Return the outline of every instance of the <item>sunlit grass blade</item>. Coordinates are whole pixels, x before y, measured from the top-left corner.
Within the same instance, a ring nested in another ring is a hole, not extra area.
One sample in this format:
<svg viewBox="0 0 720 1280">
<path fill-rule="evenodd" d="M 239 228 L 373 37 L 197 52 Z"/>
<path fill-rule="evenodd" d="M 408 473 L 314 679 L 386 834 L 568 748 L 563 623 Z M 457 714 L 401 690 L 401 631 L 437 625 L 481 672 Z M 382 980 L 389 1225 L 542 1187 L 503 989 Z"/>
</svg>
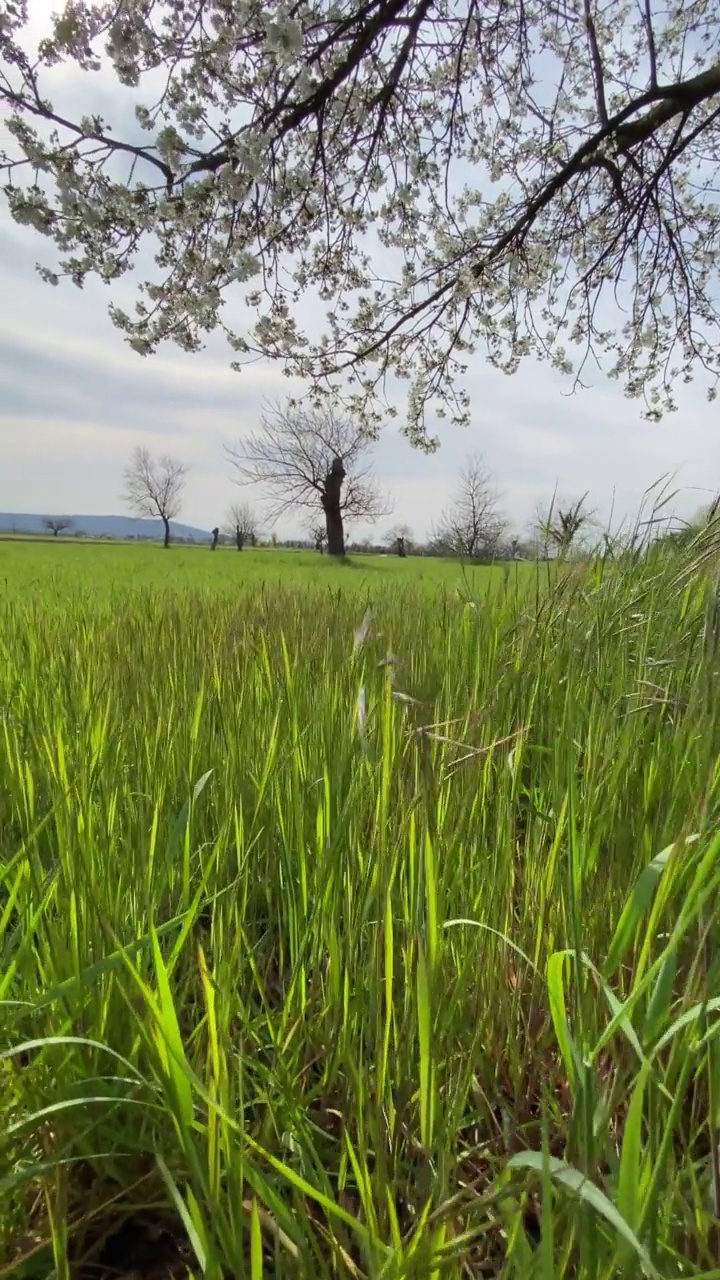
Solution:
<svg viewBox="0 0 720 1280">
<path fill-rule="evenodd" d="M 553 1157 L 544 1157 L 542 1153 L 529 1151 L 515 1155 L 508 1161 L 508 1170 L 530 1169 L 542 1172 L 544 1160 L 553 1180 L 598 1214 L 633 1251 L 644 1273 L 653 1280 L 658 1280 L 658 1274 L 649 1257 L 636 1235 L 615 1206 L 595 1184 L 591 1182 L 579 1171 L 563 1161 Z"/>
</svg>

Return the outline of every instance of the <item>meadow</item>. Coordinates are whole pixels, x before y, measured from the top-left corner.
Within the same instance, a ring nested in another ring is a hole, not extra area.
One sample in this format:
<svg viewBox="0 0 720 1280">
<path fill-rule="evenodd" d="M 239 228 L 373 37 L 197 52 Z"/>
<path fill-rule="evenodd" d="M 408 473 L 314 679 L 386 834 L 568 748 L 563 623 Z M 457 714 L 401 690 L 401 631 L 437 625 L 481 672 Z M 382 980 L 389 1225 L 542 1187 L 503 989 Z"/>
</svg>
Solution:
<svg viewBox="0 0 720 1280">
<path fill-rule="evenodd" d="M 0 542 L 0 1277 L 199 1277 L 250 1280 L 480 1280 L 607 1280 L 615 1276 L 720 1278 L 720 962 L 716 903 L 720 878 L 720 619 L 711 546 L 548 568 L 528 565 L 462 571 L 455 563 L 368 557 L 342 567 L 309 554 Z"/>
<path fill-rule="evenodd" d="M 147 590 L 154 594 L 169 589 L 174 595 L 186 590 L 203 589 L 216 593 L 235 592 L 250 587 L 264 590 L 289 586 L 301 589 L 340 588 L 357 592 L 411 585 L 423 592 L 452 591 L 463 576 L 474 590 L 484 591 L 498 575 L 484 567 L 467 566 L 460 574 L 457 563 L 432 557 L 410 557 L 400 563 L 398 556 L 358 555 L 339 563 L 316 552 L 266 548 L 239 552 L 226 547 L 212 554 L 207 547 L 178 546 L 171 548 L 172 562 L 158 561 L 158 547 L 147 543 L 92 542 L 83 540 L 0 539 L 0 589 L 13 598 L 41 595 L 46 603 L 54 599 L 62 605 L 70 595 L 87 594 L 90 598 Z M 527 566 L 515 566 L 515 571 L 527 575 Z"/>
</svg>

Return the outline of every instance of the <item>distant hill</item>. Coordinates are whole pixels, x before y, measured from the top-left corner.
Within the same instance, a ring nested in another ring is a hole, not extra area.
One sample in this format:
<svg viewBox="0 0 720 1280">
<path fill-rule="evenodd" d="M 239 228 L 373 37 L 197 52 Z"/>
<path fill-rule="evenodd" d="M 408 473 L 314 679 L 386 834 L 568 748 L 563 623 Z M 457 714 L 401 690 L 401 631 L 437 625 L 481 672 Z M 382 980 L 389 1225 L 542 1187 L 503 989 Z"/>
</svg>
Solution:
<svg viewBox="0 0 720 1280">
<path fill-rule="evenodd" d="M 68 515 L 61 518 L 72 521 L 71 526 L 63 531 L 62 536 L 85 536 L 95 538 L 162 540 L 164 533 L 162 521 L 119 516 Z M 60 518 L 51 513 L 41 514 L 0 513 L 0 534 L 42 534 L 47 536 L 49 532 L 44 523 L 45 519 Z M 171 534 L 173 538 L 191 542 L 208 542 L 211 536 L 209 532 L 171 520 Z"/>
</svg>

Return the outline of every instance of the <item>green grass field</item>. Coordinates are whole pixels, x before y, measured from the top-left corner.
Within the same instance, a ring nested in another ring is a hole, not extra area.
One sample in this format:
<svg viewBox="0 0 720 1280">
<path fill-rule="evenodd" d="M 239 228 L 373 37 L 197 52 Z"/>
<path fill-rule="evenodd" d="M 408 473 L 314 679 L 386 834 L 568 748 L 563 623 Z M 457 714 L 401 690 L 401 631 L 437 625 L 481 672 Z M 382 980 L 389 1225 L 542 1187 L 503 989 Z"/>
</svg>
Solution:
<svg viewBox="0 0 720 1280">
<path fill-rule="evenodd" d="M 316 553 L 277 549 L 244 550 L 241 554 L 226 547 L 210 554 L 209 548 L 180 546 L 169 549 L 167 563 L 157 546 L 51 540 L 0 540 L 0 589 L 16 599 L 21 595 L 42 595 L 45 600 L 67 601 L 68 594 L 87 593 L 95 598 L 129 590 L 170 591 L 201 589 L 215 593 L 234 592 L 247 588 L 269 589 L 286 585 L 300 589 L 325 587 L 373 594 L 377 590 L 408 586 L 424 592 L 454 591 L 458 583 L 467 583 L 463 591 L 484 591 L 491 579 L 503 580 L 503 571 L 470 566 L 461 571 L 456 563 L 435 558 L 357 555 L 340 564 Z M 527 576 L 527 565 L 519 569 Z"/>
<path fill-rule="evenodd" d="M 617 1276 L 720 1277 L 720 1020 L 717 899 L 720 882 L 720 627 L 712 579 L 692 551 L 582 567 L 461 570 L 445 562 L 373 558 L 338 567 L 313 555 L 0 542 L 0 1073 L 4 1123 L 0 1140 L 0 1276 L 268 1278 L 602 1280 Z"/>
</svg>

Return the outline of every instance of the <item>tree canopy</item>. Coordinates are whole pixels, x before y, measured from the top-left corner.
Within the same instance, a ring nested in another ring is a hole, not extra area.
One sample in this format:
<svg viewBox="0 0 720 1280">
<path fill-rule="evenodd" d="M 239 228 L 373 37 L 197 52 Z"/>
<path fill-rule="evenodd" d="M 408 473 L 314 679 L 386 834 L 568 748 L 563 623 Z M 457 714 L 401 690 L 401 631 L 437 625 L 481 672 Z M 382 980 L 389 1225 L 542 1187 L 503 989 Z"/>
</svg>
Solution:
<svg viewBox="0 0 720 1280">
<path fill-rule="evenodd" d="M 338 380 L 370 430 L 394 409 L 394 379 L 409 379 L 405 430 L 414 443 L 430 447 L 426 409 L 466 421 L 469 407 L 462 376 L 476 348 L 509 373 L 528 355 L 544 357 L 581 384 L 599 363 L 655 416 L 673 405 L 672 387 L 702 368 L 711 395 L 720 369 L 717 192 L 720 157 L 720 12 L 715 0 L 561 0 L 301 0 L 289 7 L 277 0 L 136 0 L 93 4 L 70 0 L 41 41 L 31 39 L 27 0 L 9 0 L 0 19 L 0 99 L 10 117 L 10 147 L 1 159 L 11 214 L 57 242 L 62 263 L 43 270 L 51 284 L 65 273 L 79 285 L 92 273 L 111 283 L 135 265 L 143 276 L 133 314 L 114 304 L 112 317 L 137 351 L 148 355 L 167 339 L 196 350 L 210 330 L 223 329 L 240 362 L 259 353 L 274 356 L 320 391 Z M 101 115 L 92 72 L 108 66 L 137 99 L 134 119 L 119 129 Z M 65 100 L 54 66 L 69 60 L 86 71 L 87 110 Z M 237 321 L 226 304 L 236 289 L 248 305 Z"/>
</svg>

